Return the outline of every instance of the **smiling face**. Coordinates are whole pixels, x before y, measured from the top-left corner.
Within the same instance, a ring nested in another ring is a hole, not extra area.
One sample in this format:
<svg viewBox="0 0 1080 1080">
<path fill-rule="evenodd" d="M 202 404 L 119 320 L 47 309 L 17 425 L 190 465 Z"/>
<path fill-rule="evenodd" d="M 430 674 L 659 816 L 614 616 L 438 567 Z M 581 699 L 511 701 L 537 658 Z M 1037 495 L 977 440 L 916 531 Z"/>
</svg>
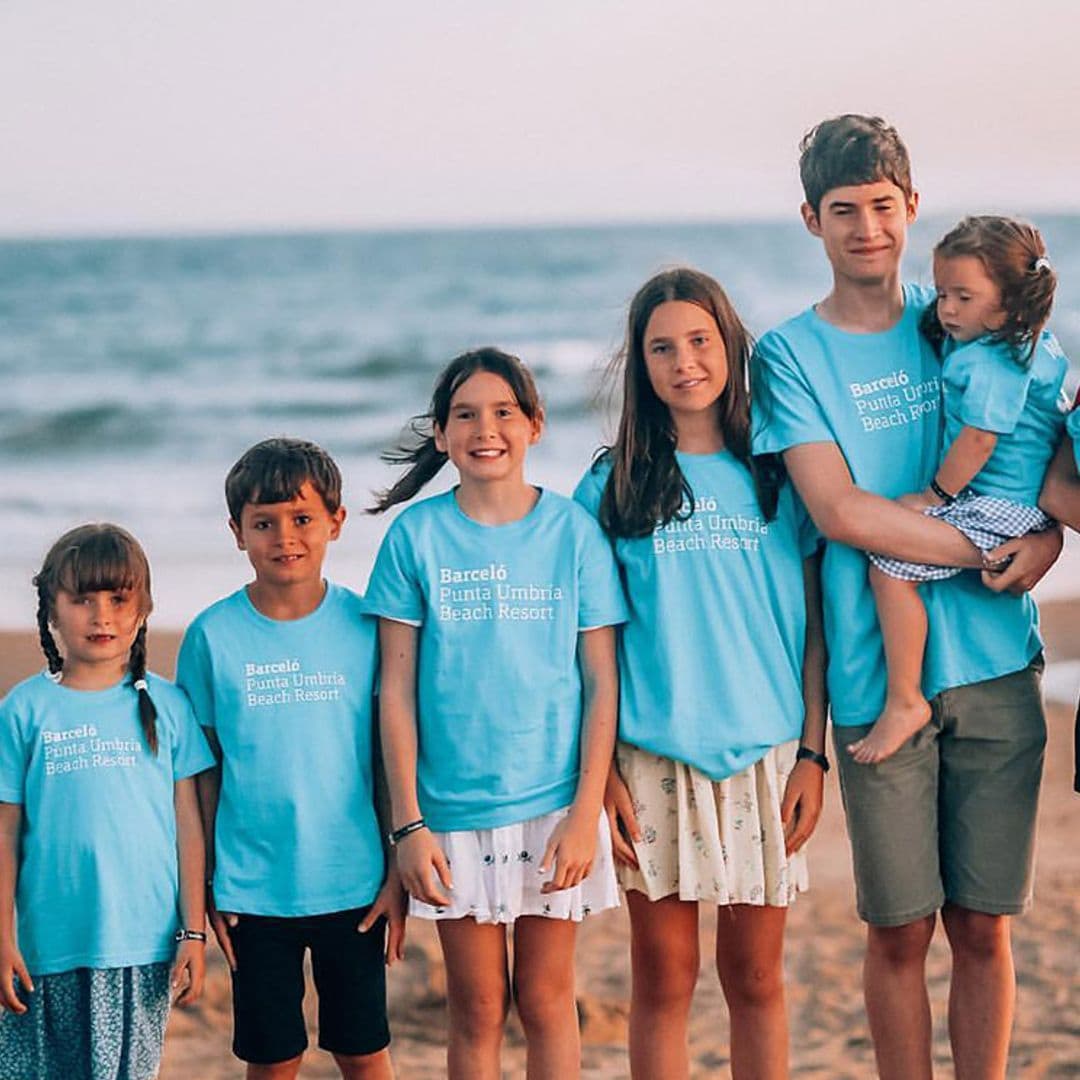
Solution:
<svg viewBox="0 0 1080 1080">
<path fill-rule="evenodd" d="M 837 187 L 825 192 L 816 212 L 809 204 L 803 203 L 802 213 L 807 229 L 822 240 L 835 277 L 861 284 L 875 284 L 897 275 L 906 241 L 907 228 L 917 218 L 918 194 L 906 196 L 900 187 L 886 179 L 871 183 Z"/>
<path fill-rule="evenodd" d="M 542 412 L 532 419 L 523 411 L 511 387 L 500 375 L 480 369 L 467 378 L 453 394 L 444 428 L 435 424 L 434 433 L 436 448 L 447 455 L 458 471 L 463 485 L 511 481 L 524 482 L 523 473 L 526 450 L 540 439 L 543 423 Z"/>
<path fill-rule="evenodd" d="M 642 340 L 642 347 L 648 378 L 657 397 L 669 408 L 677 429 L 681 420 L 686 420 L 714 407 L 728 383 L 729 369 L 726 346 L 715 318 L 702 307 L 687 301 L 673 300 L 659 304 L 649 317 Z"/>
<path fill-rule="evenodd" d="M 320 584 L 327 544 L 338 537 L 345 518 L 345 508 L 340 507 L 333 513 L 328 510 L 321 496 L 309 482 L 303 482 L 293 500 L 272 503 L 247 503 L 242 507 L 240 522 L 229 521 L 240 550 L 247 553 L 259 584 L 276 588 Z"/>
<path fill-rule="evenodd" d="M 1004 323 L 1006 314 L 1002 306 L 1001 290 L 987 272 L 983 262 L 975 256 L 963 255 L 944 257 L 939 255 L 934 258 L 933 269 L 935 285 L 937 290 L 937 314 L 943 328 L 955 342 L 968 342 L 1000 328 Z"/>
<path fill-rule="evenodd" d="M 119 680 L 126 668 L 131 647 L 147 615 L 140 594 L 132 589 L 104 590 L 76 593 L 61 589 L 56 592 L 51 621 L 62 643 L 65 682 L 104 684 Z"/>
</svg>

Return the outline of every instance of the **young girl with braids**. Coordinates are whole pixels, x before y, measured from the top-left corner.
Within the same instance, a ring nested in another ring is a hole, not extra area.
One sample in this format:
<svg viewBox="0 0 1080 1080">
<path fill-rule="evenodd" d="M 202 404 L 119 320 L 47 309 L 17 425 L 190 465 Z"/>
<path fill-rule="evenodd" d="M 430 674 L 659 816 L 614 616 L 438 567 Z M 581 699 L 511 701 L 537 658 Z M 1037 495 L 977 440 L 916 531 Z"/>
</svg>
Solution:
<svg viewBox="0 0 1080 1080">
<path fill-rule="evenodd" d="M 146 620 L 152 608 L 147 558 L 131 534 L 111 524 L 90 524 L 69 531 L 54 544 L 36 578 L 39 634 L 49 669 L 16 685 L 0 704 L 0 1005 L 0 1075 L 9 1080 L 63 1077 L 67 1080 L 143 1080 L 157 1075 L 171 991 L 180 1005 L 195 1001 L 201 993 L 204 970 L 204 847 L 193 776 L 214 762 L 182 692 L 146 670 Z"/>
<path fill-rule="evenodd" d="M 524 479 L 525 452 L 541 435 L 544 413 L 531 375 L 517 358 L 488 347 L 455 358 L 438 378 L 429 410 L 415 426 L 420 440 L 387 458 L 411 466 L 374 508 L 377 513 L 411 498 L 450 460 L 460 477 L 455 489 L 411 505 L 392 523 L 378 555 L 364 602 L 380 619 L 382 740 L 392 804 L 392 834 L 402 881 L 412 896 L 410 914 L 436 920 L 447 969 L 449 1015 L 448 1074 L 457 1080 L 497 1079 L 503 1026 L 513 998 L 526 1034 L 528 1076 L 568 1079 L 581 1073 L 573 957 L 576 924 L 587 914 L 618 905 L 609 831 L 601 809 L 616 720 L 615 625 L 624 621 L 624 600 L 608 544 L 594 520 L 571 501 Z M 514 933 L 512 972 L 508 958 L 507 927 Z"/>
<path fill-rule="evenodd" d="M 619 647 L 620 689 L 619 740 L 606 794 L 620 879 L 626 892 L 631 928 L 630 1064 L 632 1077 L 686 1078 L 690 1073 L 687 1038 L 690 1007 L 699 972 L 699 904 L 717 906 L 716 965 L 730 1014 L 731 1070 L 736 1080 L 779 1080 L 787 1075 L 787 1030 L 781 954 L 787 907 L 807 882 L 803 846 L 816 825 L 822 803 L 826 709 L 815 531 L 776 463 L 751 460 L 747 369 L 751 340 L 719 283 L 696 269 L 678 268 L 658 274 L 641 286 L 630 305 L 625 342 L 612 369 L 622 374 L 622 410 L 615 442 L 586 473 L 574 494 L 610 535 L 631 608 Z"/>
<path fill-rule="evenodd" d="M 944 453 L 927 490 L 900 497 L 900 504 L 952 525 L 983 555 L 985 569 L 999 568 L 1016 551 L 1009 542 L 1054 525 L 1037 504 L 1045 473 L 1063 433 L 1069 404 L 1062 387 L 1069 365 L 1054 336 L 1044 329 L 1051 310 L 1057 280 L 1040 233 L 1034 226 L 1000 216 L 966 217 L 936 245 L 932 262 L 938 299 L 926 309 L 921 329 L 943 356 Z M 928 623 L 918 584 L 957 576 L 962 568 L 911 563 L 871 554 L 870 577 L 882 630 L 887 668 L 886 706 L 870 730 L 846 746 L 857 762 L 870 765 L 888 758 L 929 721 L 932 709 L 920 689 Z"/>
</svg>

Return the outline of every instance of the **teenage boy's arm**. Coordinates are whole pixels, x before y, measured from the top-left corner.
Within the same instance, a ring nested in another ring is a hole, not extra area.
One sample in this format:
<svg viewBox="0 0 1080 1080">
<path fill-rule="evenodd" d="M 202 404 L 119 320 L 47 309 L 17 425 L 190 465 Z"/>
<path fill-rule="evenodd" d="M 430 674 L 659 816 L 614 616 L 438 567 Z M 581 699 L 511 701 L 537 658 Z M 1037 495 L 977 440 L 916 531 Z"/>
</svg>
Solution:
<svg viewBox="0 0 1080 1080">
<path fill-rule="evenodd" d="M 380 701 L 380 732 L 392 807 L 391 824 L 394 830 L 422 820 L 418 801 L 416 779 L 418 749 L 416 723 L 416 686 L 418 629 L 411 625 L 380 617 L 379 628 L 381 660 Z M 408 892 L 419 900 L 435 906 L 445 906 L 451 903 L 446 893 L 453 888 L 450 867 L 443 852 L 426 826 L 403 836 L 396 849 L 397 863 L 402 883 Z"/>
<path fill-rule="evenodd" d="M 203 825 L 205 852 L 206 902 L 209 920 L 222 951 L 231 970 L 237 970 L 236 960 L 229 933 L 230 926 L 236 926 L 236 915 L 218 911 L 213 894 L 212 881 L 216 865 L 215 836 L 216 817 L 221 781 L 221 768 L 222 750 L 214 728 L 203 727 L 204 733 L 216 760 L 215 765 L 199 774 L 196 779 L 198 799 Z"/>
<path fill-rule="evenodd" d="M 554 874 L 541 888 L 543 894 L 573 887 L 589 875 L 595 854 L 599 818 L 614 747 L 617 717 L 618 685 L 614 627 L 607 626 L 580 632 L 578 639 L 578 651 L 583 683 L 583 723 L 580 770 L 576 794 L 570 811 L 553 830 L 540 864 L 540 873 L 547 873 L 554 862 Z"/>
<path fill-rule="evenodd" d="M 174 786 L 174 807 L 176 818 L 179 882 L 179 907 L 182 928 L 202 931 L 206 924 L 205 895 L 205 845 L 195 778 L 189 777 L 176 782 Z M 174 991 L 180 986 L 184 973 L 187 972 L 187 984 L 176 1000 L 176 1005 L 187 1005 L 197 1000 L 202 992 L 205 973 L 205 941 L 185 940 L 179 944 L 171 976 L 171 984 Z"/>
<path fill-rule="evenodd" d="M 25 991 L 34 991 L 32 980 L 16 942 L 15 927 L 15 896 L 18 868 L 18 850 L 22 811 L 21 805 L 3 802 L 0 806 L 0 1006 L 20 1014 L 27 1012 L 27 1006 L 19 999 L 14 987 L 14 977 L 18 977 Z"/>
<path fill-rule="evenodd" d="M 1046 475 L 1039 503 L 1044 512 L 1074 530 L 1080 531 L 1080 475 L 1077 470 L 1072 440 L 1067 435 L 1062 441 Z"/>
<path fill-rule="evenodd" d="M 982 566 L 981 556 L 956 529 L 856 486 L 839 447 L 833 441 L 795 445 L 784 452 L 783 457 L 792 481 L 818 529 L 828 540 L 902 560 L 940 565 L 978 568 Z"/>
</svg>

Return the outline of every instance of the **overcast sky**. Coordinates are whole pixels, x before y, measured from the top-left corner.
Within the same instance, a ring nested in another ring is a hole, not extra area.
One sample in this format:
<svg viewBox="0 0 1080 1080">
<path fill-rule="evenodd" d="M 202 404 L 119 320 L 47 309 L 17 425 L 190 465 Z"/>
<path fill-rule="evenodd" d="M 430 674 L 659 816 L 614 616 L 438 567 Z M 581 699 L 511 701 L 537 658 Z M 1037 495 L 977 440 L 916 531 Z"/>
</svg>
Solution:
<svg viewBox="0 0 1080 1080">
<path fill-rule="evenodd" d="M 880 4 L 867 1 L 669 0 L 420 0 L 392 5 L 386 0 L 93 0 L 1 0 L 0 5 L 0 235 L 58 233 L 533 223 L 791 216 L 799 201 L 795 152 L 800 133 L 817 120 L 843 111 L 878 112 L 895 122 L 909 144 L 926 212 L 1080 210 L 1080 2 L 1076 0 L 972 0 Z"/>
</svg>

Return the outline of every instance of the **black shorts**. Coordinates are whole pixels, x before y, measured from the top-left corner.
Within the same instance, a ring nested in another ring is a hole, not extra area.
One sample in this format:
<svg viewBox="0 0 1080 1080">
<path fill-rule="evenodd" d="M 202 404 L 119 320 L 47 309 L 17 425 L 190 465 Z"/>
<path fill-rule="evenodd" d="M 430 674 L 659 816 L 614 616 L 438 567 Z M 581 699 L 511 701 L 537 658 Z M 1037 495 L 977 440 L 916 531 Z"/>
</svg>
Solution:
<svg viewBox="0 0 1080 1080">
<path fill-rule="evenodd" d="M 232 973 L 234 1024 L 233 1052 L 242 1060 L 254 1064 L 274 1064 L 300 1056 L 308 1043 L 302 1004 L 305 988 L 303 965 L 305 949 L 310 948 L 314 981 L 318 996 L 319 1047 L 337 1055 L 370 1055 L 388 1046 L 390 1039 L 387 1021 L 384 954 L 385 920 L 381 920 L 365 934 L 355 929 L 370 909 L 366 907 L 325 914 L 290 918 L 242 915 L 230 933 L 238 969 Z"/>
</svg>

